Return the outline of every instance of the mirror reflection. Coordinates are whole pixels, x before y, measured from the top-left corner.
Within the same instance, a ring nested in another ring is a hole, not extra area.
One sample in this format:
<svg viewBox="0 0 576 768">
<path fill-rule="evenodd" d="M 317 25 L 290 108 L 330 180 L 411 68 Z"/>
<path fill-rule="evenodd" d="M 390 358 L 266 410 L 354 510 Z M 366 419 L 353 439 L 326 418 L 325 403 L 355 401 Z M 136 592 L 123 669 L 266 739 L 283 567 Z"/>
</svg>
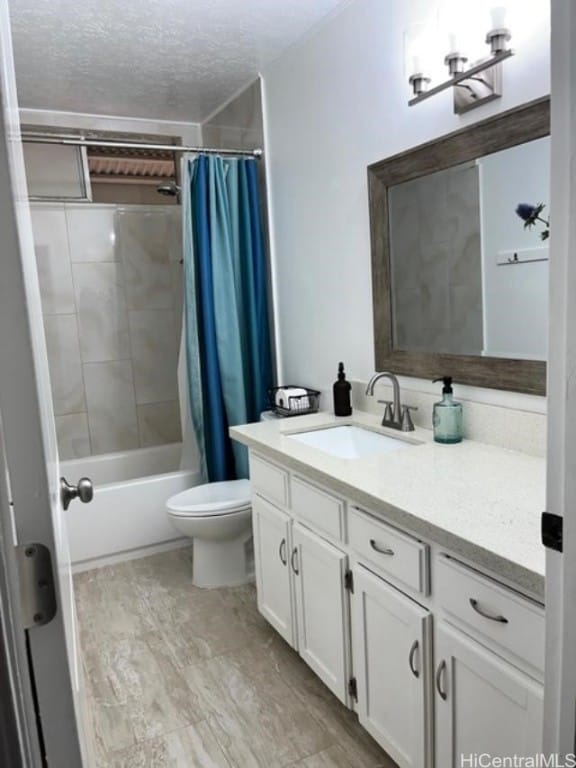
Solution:
<svg viewBox="0 0 576 768">
<path fill-rule="evenodd" d="M 418 352 L 545 360 L 547 340 L 549 181 L 550 138 L 546 137 L 481 157 L 473 161 L 389 187 L 388 196 L 393 342 L 394 349 Z"/>
</svg>

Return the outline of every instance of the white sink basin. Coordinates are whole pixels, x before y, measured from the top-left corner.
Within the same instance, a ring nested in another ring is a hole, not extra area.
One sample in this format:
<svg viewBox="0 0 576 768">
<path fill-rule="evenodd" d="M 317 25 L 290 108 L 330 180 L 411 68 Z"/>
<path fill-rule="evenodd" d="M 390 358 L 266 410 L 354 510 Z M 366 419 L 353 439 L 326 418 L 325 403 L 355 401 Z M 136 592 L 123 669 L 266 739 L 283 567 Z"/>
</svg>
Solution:
<svg viewBox="0 0 576 768">
<path fill-rule="evenodd" d="M 355 459 L 384 454 L 411 447 L 411 443 L 355 426 L 354 425 L 331 427 L 287 435 L 289 438 L 337 457 L 348 459 Z"/>
</svg>

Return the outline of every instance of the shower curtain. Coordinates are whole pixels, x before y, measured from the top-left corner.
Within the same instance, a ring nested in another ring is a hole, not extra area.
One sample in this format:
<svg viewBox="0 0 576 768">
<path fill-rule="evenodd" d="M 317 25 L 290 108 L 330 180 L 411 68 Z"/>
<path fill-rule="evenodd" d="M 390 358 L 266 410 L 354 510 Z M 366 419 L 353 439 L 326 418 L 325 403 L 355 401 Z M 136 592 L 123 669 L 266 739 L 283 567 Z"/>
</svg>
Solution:
<svg viewBox="0 0 576 768">
<path fill-rule="evenodd" d="M 186 345 L 190 410 L 205 480 L 212 482 L 248 477 L 247 449 L 227 437 L 229 426 L 258 420 L 267 403 L 267 390 L 273 379 L 267 297 L 267 281 L 256 160 L 202 155 L 195 158 L 185 156 L 183 164 L 183 202 Z"/>
</svg>

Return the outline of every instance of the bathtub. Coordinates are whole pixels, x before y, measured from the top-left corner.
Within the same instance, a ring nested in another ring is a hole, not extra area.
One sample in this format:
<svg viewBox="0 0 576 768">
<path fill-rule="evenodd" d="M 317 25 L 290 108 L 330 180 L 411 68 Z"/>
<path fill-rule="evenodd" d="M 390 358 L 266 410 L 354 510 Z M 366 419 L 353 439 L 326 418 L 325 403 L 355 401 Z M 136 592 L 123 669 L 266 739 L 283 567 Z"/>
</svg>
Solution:
<svg viewBox="0 0 576 768">
<path fill-rule="evenodd" d="M 187 542 L 170 524 L 165 509 L 165 503 L 169 497 L 201 482 L 198 471 L 180 469 L 181 444 L 171 444 L 65 461 L 61 463 L 61 475 L 74 485 L 81 476 L 90 477 L 94 486 L 94 498 L 88 506 L 74 501 L 66 513 L 72 563 L 76 571 L 144 555 Z"/>
</svg>

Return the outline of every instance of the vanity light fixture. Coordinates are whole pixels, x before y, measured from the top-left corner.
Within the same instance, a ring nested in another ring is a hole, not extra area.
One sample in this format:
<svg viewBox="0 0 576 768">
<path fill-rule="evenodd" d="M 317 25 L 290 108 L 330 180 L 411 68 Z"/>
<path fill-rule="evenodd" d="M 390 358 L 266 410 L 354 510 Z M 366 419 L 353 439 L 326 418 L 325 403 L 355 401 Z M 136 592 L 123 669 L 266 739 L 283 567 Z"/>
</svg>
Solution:
<svg viewBox="0 0 576 768">
<path fill-rule="evenodd" d="M 502 81 L 501 62 L 515 54 L 508 46 L 511 36 L 510 30 L 505 26 L 506 8 L 500 7 L 491 9 L 492 28 L 486 35 L 485 41 L 490 47 L 490 57 L 479 61 L 466 69 L 468 58 L 458 47 L 455 36 L 450 37 L 450 52 L 445 56 L 444 61 L 450 75 L 449 79 L 428 90 L 431 79 L 421 72 L 413 73 L 408 80 L 413 92 L 413 98 L 408 101 L 409 107 L 449 88 L 453 88 L 455 114 L 462 114 L 481 105 L 500 97 L 502 90 Z"/>
</svg>

